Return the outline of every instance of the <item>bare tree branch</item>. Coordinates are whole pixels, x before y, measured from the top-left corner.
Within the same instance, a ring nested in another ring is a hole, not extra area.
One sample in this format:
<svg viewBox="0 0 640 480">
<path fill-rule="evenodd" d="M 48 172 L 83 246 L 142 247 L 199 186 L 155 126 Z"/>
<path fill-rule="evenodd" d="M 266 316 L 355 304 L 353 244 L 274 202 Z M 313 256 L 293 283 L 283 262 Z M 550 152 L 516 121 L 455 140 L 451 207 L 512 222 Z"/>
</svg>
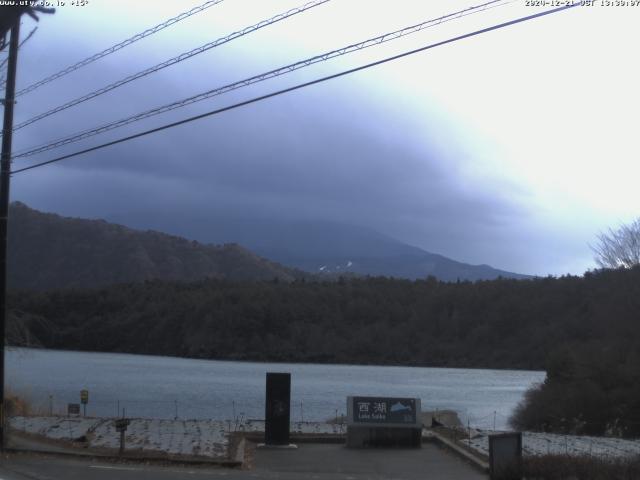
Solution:
<svg viewBox="0 0 640 480">
<path fill-rule="evenodd" d="M 623 224 L 618 229 L 614 230 L 610 228 L 607 233 L 601 233 L 597 236 L 598 244 L 589 246 L 594 253 L 595 260 L 599 267 L 604 268 L 630 268 L 636 265 L 640 265 L 640 217 L 629 224 Z"/>
</svg>

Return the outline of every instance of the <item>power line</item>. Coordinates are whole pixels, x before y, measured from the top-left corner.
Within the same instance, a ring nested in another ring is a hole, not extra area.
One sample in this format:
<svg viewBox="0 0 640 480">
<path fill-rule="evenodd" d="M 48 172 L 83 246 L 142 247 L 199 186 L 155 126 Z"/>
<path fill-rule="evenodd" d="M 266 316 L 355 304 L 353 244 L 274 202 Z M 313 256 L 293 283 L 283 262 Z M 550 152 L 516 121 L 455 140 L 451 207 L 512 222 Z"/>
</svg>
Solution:
<svg viewBox="0 0 640 480">
<path fill-rule="evenodd" d="M 18 130 L 28 125 L 94 98 L 131 82 L 188 59 L 194 56 L 258 30 L 330 1 L 331 0 L 314 0 L 301 6 L 287 11 L 253 25 L 232 33 L 226 36 L 179 55 L 159 64 L 139 72 L 80 97 L 48 111 L 40 114 L 14 126 L 14 131 Z"/>
<path fill-rule="evenodd" d="M 159 24 L 133 36 L 123 41 L 70 66 L 31 85 L 17 92 L 16 97 L 30 92 L 44 85 L 62 77 L 76 70 L 130 45 L 146 37 L 156 33 L 170 26 L 207 9 L 223 1 L 224 0 L 210 0 L 204 3 L 165 21 Z"/>
<path fill-rule="evenodd" d="M 398 30 L 391 32 L 334 50 L 239 81 L 220 87 L 125 118 L 49 142 L 36 147 L 31 147 L 13 156 L 14 159 L 30 156 L 83 140 L 132 123 L 219 95 L 260 82 L 283 75 L 308 66 L 399 38 L 446 22 L 493 8 L 511 3 L 518 0 L 493 0 L 486 3 L 475 6 Z"/>
<path fill-rule="evenodd" d="M 580 5 L 578 2 L 553 9 L 519 18 L 481 29 L 396 55 L 337 73 L 273 92 L 211 111 L 128 136 L 46 161 L 38 163 L 12 171 L 11 174 L 15 174 L 30 170 L 114 145 L 178 126 L 264 100 L 350 74 L 409 56 L 421 52 L 471 37 L 517 24 L 537 18 L 569 9 Z"/>
</svg>

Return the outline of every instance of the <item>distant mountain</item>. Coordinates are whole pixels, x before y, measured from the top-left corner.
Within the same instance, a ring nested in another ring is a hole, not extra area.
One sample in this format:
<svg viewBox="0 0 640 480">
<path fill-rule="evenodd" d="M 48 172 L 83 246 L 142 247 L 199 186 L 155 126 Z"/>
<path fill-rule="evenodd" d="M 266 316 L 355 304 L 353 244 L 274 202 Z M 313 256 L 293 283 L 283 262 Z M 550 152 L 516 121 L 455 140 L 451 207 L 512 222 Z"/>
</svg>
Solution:
<svg viewBox="0 0 640 480">
<path fill-rule="evenodd" d="M 94 287 L 117 283 L 136 282 L 153 279 L 188 281 L 198 280 L 206 277 L 235 280 L 271 280 L 275 278 L 285 281 L 290 281 L 303 274 L 269 261 L 236 244 L 228 244 L 220 246 L 208 245 L 154 231 L 140 231 L 104 221 L 62 217 L 56 214 L 44 213 L 32 209 L 20 202 L 13 202 L 10 207 L 10 215 L 8 268 L 9 286 L 14 289 L 42 289 L 76 287 Z"/>
<path fill-rule="evenodd" d="M 347 272 L 363 275 L 379 275 L 410 279 L 420 279 L 431 275 L 443 281 L 495 279 L 499 277 L 510 278 L 528 278 L 528 276 L 492 268 L 488 265 L 472 265 L 460 262 L 408 245 L 370 229 L 327 222 L 313 224 L 305 222 L 300 222 L 289 227 L 287 241 L 274 242 L 253 245 L 249 247 L 264 256 L 280 263 L 311 272 L 325 274 L 339 274 Z"/>
<path fill-rule="evenodd" d="M 255 219 L 214 216 L 178 215 L 155 215 L 151 212 L 133 213 L 112 217 L 115 221 L 140 228 L 151 228 L 206 242 L 218 243 L 234 241 L 250 249 L 260 255 L 287 266 L 319 274 L 337 275 L 346 273 L 414 279 L 424 278 L 431 275 L 443 281 L 495 279 L 499 277 L 523 279 L 529 276 L 497 269 L 487 265 L 472 265 L 456 261 L 406 244 L 368 228 L 325 221 L 284 221 L 273 219 Z"/>
</svg>

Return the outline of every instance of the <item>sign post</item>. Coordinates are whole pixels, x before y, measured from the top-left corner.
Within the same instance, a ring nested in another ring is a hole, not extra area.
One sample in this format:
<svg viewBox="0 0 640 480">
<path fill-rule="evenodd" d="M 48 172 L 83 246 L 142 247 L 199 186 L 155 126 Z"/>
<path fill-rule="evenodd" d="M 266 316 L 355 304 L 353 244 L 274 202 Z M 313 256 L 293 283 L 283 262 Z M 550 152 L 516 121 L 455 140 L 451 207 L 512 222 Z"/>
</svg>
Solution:
<svg viewBox="0 0 640 480">
<path fill-rule="evenodd" d="M 130 424 L 130 420 L 126 418 L 120 418 L 115 420 L 115 427 L 117 432 L 120 432 L 120 446 L 119 453 L 121 456 L 124 452 L 125 444 L 125 433 L 129 424 Z"/>
<path fill-rule="evenodd" d="M 87 417 L 86 416 L 86 407 L 88 402 L 89 396 L 89 392 L 87 389 L 83 389 L 80 393 L 81 404 L 83 405 L 83 416 Z"/>
</svg>

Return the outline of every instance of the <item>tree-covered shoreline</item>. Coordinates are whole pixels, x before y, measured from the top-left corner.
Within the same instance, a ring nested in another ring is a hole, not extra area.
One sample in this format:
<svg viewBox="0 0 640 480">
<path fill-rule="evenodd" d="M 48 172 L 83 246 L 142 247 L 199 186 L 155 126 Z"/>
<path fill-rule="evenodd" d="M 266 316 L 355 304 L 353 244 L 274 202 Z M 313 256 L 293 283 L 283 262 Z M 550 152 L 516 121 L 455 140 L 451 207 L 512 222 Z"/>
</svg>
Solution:
<svg viewBox="0 0 640 480">
<path fill-rule="evenodd" d="M 583 421 L 585 433 L 605 433 L 622 415 L 633 419 L 640 410 L 640 301 L 640 267 L 628 269 L 595 271 L 584 275 L 518 280 L 501 279 L 489 281 L 446 283 L 432 278 L 416 281 L 382 278 L 343 278 L 335 282 L 300 280 L 292 282 L 234 282 L 212 279 L 189 283 L 154 281 L 89 290 L 66 290 L 43 292 L 12 292 L 8 298 L 13 322 L 21 325 L 33 342 L 47 348 L 164 355 L 225 360 L 232 360 L 546 370 L 550 373 L 542 387 L 545 393 L 526 397 L 543 413 L 551 401 L 552 417 L 521 415 L 520 424 L 525 428 L 577 430 Z M 13 342 L 18 345 L 25 336 L 16 335 Z"/>
<path fill-rule="evenodd" d="M 502 279 L 490 281 L 447 283 L 432 279 L 414 281 L 383 278 L 344 278 L 338 281 L 254 282 L 232 282 L 216 279 L 188 283 L 152 281 L 85 290 L 76 289 L 42 292 L 12 292 L 8 300 L 11 312 L 29 326 L 30 334 L 47 348 L 57 348 L 156 354 L 202 358 L 412 365 L 496 368 L 545 369 L 547 356 L 556 349 L 587 342 L 617 345 L 638 337 L 640 330 L 636 319 L 640 311 L 640 270 L 636 269 L 592 272 L 583 276 L 550 277 L 523 281 Z"/>
</svg>

